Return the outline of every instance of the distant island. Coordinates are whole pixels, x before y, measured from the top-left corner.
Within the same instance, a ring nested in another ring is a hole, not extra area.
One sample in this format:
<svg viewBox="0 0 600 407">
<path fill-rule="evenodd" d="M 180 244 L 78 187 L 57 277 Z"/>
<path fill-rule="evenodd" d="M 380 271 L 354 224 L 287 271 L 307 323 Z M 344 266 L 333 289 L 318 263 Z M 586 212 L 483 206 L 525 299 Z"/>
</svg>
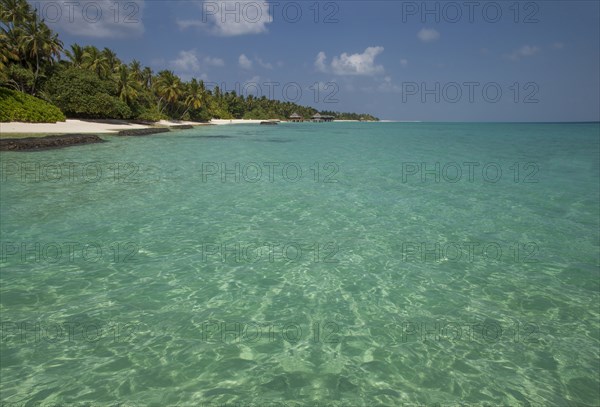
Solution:
<svg viewBox="0 0 600 407">
<path fill-rule="evenodd" d="M 250 95 L 238 95 L 235 91 L 224 92 L 217 86 L 211 90 L 207 89 L 203 81 L 195 79 L 185 82 L 171 71 L 163 70 L 155 74 L 151 69 L 134 60 L 127 64 L 121 61 L 113 51 L 107 48 L 101 50 L 94 46 L 71 45 L 69 49 L 63 49 L 63 42 L 44 22 L 26 0 L 0 0 L 0 122 L 54 123 L 63 121 L 67 118 L 99 120 L 114 119 L 150 123 L 166 120 L 206 122 L 212 119 L 289 120 L 292 114 L 309 120 L 317 114 L 337 120 L 379 121 L 375 116 L 364 114 L 319 111 L 312 107 Z"/>
</svg>

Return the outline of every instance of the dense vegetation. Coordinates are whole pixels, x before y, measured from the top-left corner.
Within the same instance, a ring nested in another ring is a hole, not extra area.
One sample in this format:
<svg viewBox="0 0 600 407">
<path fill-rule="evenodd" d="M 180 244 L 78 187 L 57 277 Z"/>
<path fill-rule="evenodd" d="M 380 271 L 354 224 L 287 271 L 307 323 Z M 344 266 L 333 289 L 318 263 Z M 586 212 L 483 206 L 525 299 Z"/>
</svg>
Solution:
<svg viewBox="0 0 600 407">
<path fill-rule="evenodd" d="M 369 114 L 347 113 L 343 113 L 331 111 L 321 111 L 320 114 L 325 115 L 333 116 L 336 120 L 359 120 L 372 121 L 376 121 L 379 119 Z"/>
<path fill-rule="evenodd" d="M 132 117 L 132 111 L 126 102 L 115 96 L 116 88 L 111 80 L 101 79 L 92 71 L 75 68 L 68 68 L 60 70 L 47 81 L 44 88 L 51 101 L 70 117 L 99 118 L 121 118 L 126 119 Z"/>
<path fill-rule="evenodd" d="M 129 63 L 122 62 L 113 51 L 107 48 L 101 50 L 93 46 L 71 45 L 69 49 L 63 49 L 63 44 L 25 0 L 0 0 L 0 86 L 37 96 L 59 107 L 68 117 L 132 119 L 155 121 L 162 119 L 177 119 L 203 121 L 213 118 L 232 119 L 286 119 L 294 112 L 306 118 L 318 113 L 316 109 L 262 97 L 237 95 L 235 91 L 223 92 L 217 87 L 211 90 L 205 88 L 204 82 L 193 79 L 186 83 L 171 71 L 165 70 L 155 73 L 148 67 L 143 67 L 139 61 L 134 60 Z M 360 119 L 375 120 L 373 116 L 330 112 L 320 112 L 341 119 Z"/>
<path fill-rule="evenodd" d="M 47 123 L 51 122 L 64 121 L 65 117 L 59 108 L 49 103 L 37 98 L 21 92 L 0 87 L 0 122 L 10 122 L 14 121 L 25 122 L 34 122 Z"/>
</svg>

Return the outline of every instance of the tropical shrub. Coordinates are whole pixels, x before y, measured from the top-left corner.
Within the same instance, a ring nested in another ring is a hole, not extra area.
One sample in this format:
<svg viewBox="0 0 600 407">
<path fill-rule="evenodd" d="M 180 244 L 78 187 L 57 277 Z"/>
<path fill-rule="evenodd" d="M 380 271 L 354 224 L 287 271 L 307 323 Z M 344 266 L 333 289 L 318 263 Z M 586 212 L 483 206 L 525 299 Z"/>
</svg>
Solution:
<svg viewBox="0 0 600 407">
<path fill-rule="evenodd" d="M 155 108 L 149 108 L 141 111 L 135 118 L 139 120 L 145 121 L 156 122 L 160 121 L 162 119 L 167 119 L 167 117 L 159 112 L 158 109 L 154 107 Z"/>
<path fill-rule="evenodd" d="M 114 119 L 127 119 L 132 117 L 132 112 L 128 105 L 116 96 L 116 87 L 114 82 L 107 79 L 100 79 L 94 72 L 78 68 L 68 68 L 57 73 L 50 78 L 45 85 L 45 90 L 54 104 L 58 106 L 68 117 Z"/>
<path fill-rule="evenodd" d="M 0 87 L 0 122 L 9 122 L 13 121 L 22 122 L 45 123 L 53 123 L 59 121 L 64 121 L 65 117 L 59 108 L 45 101 L 18 91 Z"/>
</svg>

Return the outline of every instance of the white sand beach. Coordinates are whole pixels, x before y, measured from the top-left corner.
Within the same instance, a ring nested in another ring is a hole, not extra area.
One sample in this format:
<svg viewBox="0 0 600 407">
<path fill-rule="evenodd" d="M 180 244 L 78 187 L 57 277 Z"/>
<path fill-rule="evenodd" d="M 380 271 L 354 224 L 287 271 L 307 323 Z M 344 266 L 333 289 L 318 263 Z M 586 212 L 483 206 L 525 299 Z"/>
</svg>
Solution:
<svg viewBox="0 0 600 407">
<path fill-rule="evenodd" d="M 144 129 L 149 128 L 154 126 L 115 120 L 99 121 L 67 119 L 65 122 L 47 123 L 30 123 L 18 122 L 0 123 L 0 135 L 7 134 L 106 134 L 117 133 L 122 130 Z M 155 124 L 161 127 L 171 127 L 185 125 L 191 125 L 196 126 L 207 125 L 207 123 L 203 123 L 184 121 L 170 121 L 162 120 Z"/>
<path fill-rule="evenodd" d="M 269 121 L 267 120 L 260 120 L 240 119 L 212 119 L 209 124 L 218 125 L 240 124 L 259 124 L 264 121 Z"/>
<path fill-rule="evenodd" d="M 48 123 L 30 123 L 18 122 L 0 123 L 0 135 L 9 134 L 106 134 L 117 133 L 122 130 L 142 129 L 153 127 L 149 125 L 132 123 L 125 121 L 111 120 L 99 121 L 68 119 L 64 122 Z M 209 123 L 205 123 L 186 121 L 172 121 L 162 120 L 155 124 L 161 127 L 169 127 L 185 125 L 201 126 L 210 125 L 253 124 L 259 124 L 265 120 L 223 119 L 212 119 Z"/>
<path fill-rule="evenodd" d="M 0 123 L 0 135 L 13 134 L 113 134 L 123 130 L 143 129 L 156 126 L 163 127 L 170 127 L 186 125 L 199 126 L 216 125 L 257 124 L 268 120 L 232 119 L 213 119 L 208 123 L 204 123 L 188 121 L 172 121 L 162 120 L 153 126 L 144 124 L 133 123 L 125 121 L 113 120 L 98 121 L 69 119 L 64 122 L 48 123 L 30 123 L 18 122 Z M 351 120 L 336 120 L 336 122 L 355 122 Z"/>
<path fill-rule="evenodd" d="M 84 134 L 95 133 L 116 133 L 121 130 L 150 128 L 150 126 L 123 122 L 119 124 L 116 123 L 74 120 L 69 119 L 64 122 L 48 123 L 26 123 L 20 122 L 0 123 L 0 134 L 13 133 L 42 134 L 69 134 L 80 133 Z"/>
</svg>

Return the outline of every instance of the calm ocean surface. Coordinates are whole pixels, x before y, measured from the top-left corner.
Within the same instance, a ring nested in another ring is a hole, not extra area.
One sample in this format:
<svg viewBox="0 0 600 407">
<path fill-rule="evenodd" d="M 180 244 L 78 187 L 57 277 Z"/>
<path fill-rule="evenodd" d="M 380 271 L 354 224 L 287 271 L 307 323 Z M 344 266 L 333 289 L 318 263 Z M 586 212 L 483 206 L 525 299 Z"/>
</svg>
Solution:
<svg viewBox="0 0 600 407">
<path fill-rule="evenodd" d="M 207 127 L 148 137 L 108 137 L 104 144 L 32 153 L 1 153 L 0 214 L 1 402 L 18 405 L 87 403 L 91 405 L 192 406 L 217 404 L 311 406 L 396 406 L 408 403 L 455 405 L 600 405 L 599 124 L 494 124 L 334 123 Z"/>
</svg>

